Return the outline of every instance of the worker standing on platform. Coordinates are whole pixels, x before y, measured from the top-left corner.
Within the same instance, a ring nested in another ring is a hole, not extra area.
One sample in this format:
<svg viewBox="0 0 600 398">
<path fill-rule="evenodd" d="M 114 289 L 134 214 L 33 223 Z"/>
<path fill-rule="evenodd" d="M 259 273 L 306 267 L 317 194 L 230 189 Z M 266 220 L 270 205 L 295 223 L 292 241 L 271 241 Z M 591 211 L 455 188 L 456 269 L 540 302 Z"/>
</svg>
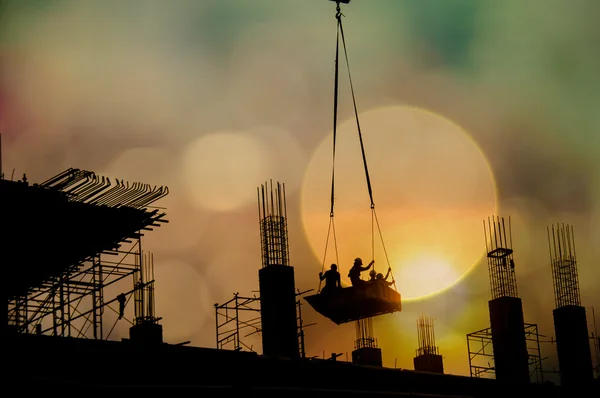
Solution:
<svg viewBox="0 0 600 398">
<path fill-rule="evenodd" d="M 324 273 L 320 272 L 319 275 L 321 281 L 325 280 L 325 285 L 321 291 L 321 293 L 330 293 L 334 291 L 334 289 L 341 288 L 341 280 L 339 272 L 337 270 L 337 264 L 332 264 L 329 270 Z"/>
<path fill-rule="evenodd" d="M 376 281 L 376 278 L 377 274 L 375 270 L 376 269 L 372 269 L 369 274 L 370 277 L 369 281 L 372 282 Z"/>
<path fill-rule="evenodd" d="M 382 273 L 378 273 L 376 277 L 377 281 L 383 283 L 388 286 L 391 286 L 393 283 L 394 285 L 394 280 L 390 281 L 387 281 L 388 277 L 389 277 L 391 272 L 391 268 L 389 268 L 385 276 L 385 278 Z"/>
<path fill-rule="evenodd" d="M 362 284 L 368 283 L 360 278 L 360 273 L 367 270 L 373 266 L 374 260 L 371 261 L 368 266 L 364 267 L 362 265 L 362 259 L 357 257 L 354 261 L 354 264 L 350 270 L 348 276 L 350 279 L 353 286 L 364 285 Z"/>
</svg>

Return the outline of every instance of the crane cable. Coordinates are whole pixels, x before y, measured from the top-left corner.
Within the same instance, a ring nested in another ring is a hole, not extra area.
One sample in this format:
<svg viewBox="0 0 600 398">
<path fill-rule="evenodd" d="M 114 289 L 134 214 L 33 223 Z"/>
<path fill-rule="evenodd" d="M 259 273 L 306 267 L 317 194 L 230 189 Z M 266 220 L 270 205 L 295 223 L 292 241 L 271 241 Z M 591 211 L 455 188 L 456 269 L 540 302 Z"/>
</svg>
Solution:
<svg viewBox="0 0 600 398">
<path fill-rule="evenodd" d="M 335 157 L 337 130 L 338 102 L 339 80 L 339 44 L 341 38 L 348 75 L 359 139 L 368 192 L 370 200 L 371 218 L 372 256 L 374 259 L 374 244 L 375 246 L 374 230 L 376 225 L 379 233 L 384 253 L 388 267 L 391 271 L 391 266 L 376 213 L 371 182 L 367 162 L 366 154 L 363 141 L 354 89 L 350 69 L 346 44 L 341 17 L 343 16 L 339 3 L 340 2 L 336 2 L 337 35 L 336 40 L 335 74 L 334 83 L 334 110 L 333 133 L 333 162 L 332 173 L 331 196 L 330 220 L 326 243 L 325 253 L 322 266 L 322 273 L 324 269 L 325 261 L 330 233 L 333 231 L 333 236 L 336 254 L 336 260 L 339 273 L 339 262 L 334 221 Z M 392 273 L 392 282 L 396 291 L 396 283 Z M 320 292 L 321 281 L 318 288 Z"/>
<path fill-rule="evenodd" d="M 333 126 L 333 151 L 332 155 L 333 159 L 332 166 L 331 189 L 330 206 L 330 221 L 325 246 L 325 252 L 323 258 L 321 275 L 324 271 L 325 264 L 327 253 L 330 235 L 333 231 L 333 237 L 336 260 L 339 272 L 340 268 L 337 244 L 337 240 L 335 232 L 334 214 L 335 192 L 335 161 L 336 149 L 337 127 L 338 105 L 339 79 L 339 45 L 340 39 L 341 13 L 339 4 L 338 2 L 336 10 L 336 17 L 338 25 L 336 41 L 335 60 L 334 66 L 335 70 L 334 81 L 334 103 Z M 318 291 L 320 293 L 322 281 L 320 278 Z"/>
<path fill-rule="evenodd" d="M 364 147 L 356 100 L 350 69 L 346 44 L 341 17 L 343 15 L 340 10 L 339 3 L 337 3 L 337 12 L 336 17 L 338 21 L 339 34 L 341 38 L 343 46 L 349 81 L 353 103 L 354 112 L 356 121 L 360 144 L 366 180 L 370 201 L 370 206 L 372 213 L 372 226 L 371 230 L 372 240 L 372 255 L 374 258 L 374 227 L 376 224 L 380 237 L 382 246 L 388 267 L 389 270 L 391 267 L 378 219 L 376 214 L 372 187 L 367 164 L 366 152 Z M 396 287 L 395 280 L 392 273 L 392 281 L 395 289 Z"/>
</svg>

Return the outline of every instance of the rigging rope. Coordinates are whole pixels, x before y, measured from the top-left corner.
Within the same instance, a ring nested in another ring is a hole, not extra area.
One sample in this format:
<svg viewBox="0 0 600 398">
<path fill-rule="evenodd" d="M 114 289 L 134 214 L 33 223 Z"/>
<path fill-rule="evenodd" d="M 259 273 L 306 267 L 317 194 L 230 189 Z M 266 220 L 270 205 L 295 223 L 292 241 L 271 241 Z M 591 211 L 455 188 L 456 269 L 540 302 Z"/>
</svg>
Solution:
<svg viewBox="0 0 600 398">
<path fill-rule="evenodd" d="M 391 269 L 389 258 L 385 246 L 378 219 L 376 214 L 371 181 L 368 168 L 366 154 L 363 141 L 356 99 L 350 68 L 346 43 L 341 18 L 338 17 L 338 36 L 341 36 L 348 75 L 349 82 L 352 98 L 355 117 L 358 132 L 365 175 L 370 201 L 370 207 L 372 211 L 372 226 L 371 230 L 372 240 L 372 256 L 374 259 L 374 224 L 376 224 L 380 237 L 388 268 Z M 394 288 L 396 288 L 394 277 L 392 272 L 392 280 L 394 283 Z M 342 13 L 338 11 L 338 15 L 341 17 Z"/>
<path fill-rule="evenodd" d="M 370 202 L 370 207 L 372 212 L 371 239 L 372 257 L 374 260 L 374 240 L 374 228 L 376 223 L 388 267 L 389 270 L 391 267 L 376 213 L 371 182 L 367 164 L 366 154 L 363 141 L 356 100 L 349 63 L 347 49 L 342 22 L 342 15 L 340 5 L 338 0 L 336 8 L 337 29 L 336 40 L 335 65 L 334 90 L 333 142 L 333 160 L 331 186 L 331 196 L 330 219 L 322 268 L 322 273 L 324 270 L 330 233 L 333 231 L 333 236 L 336 255 L 336 263 L 338 266 L 338 273 L 340 269 L 334 220 L 335 186 L 335 163 L 337 132 L 338 104 L 339 82 L 339 46 L 341 38 L 347 68 L 350 87 L 353 103 L 354 113 L 358 132 L 365 175 Z M 393 274 L 392 275 L 392 281 L 396 290 L 396 286 Z M 318 288 L 319 292 L 321 288 L 321 280 Z"/>
<path fill-rule="evenodd" d="M 334 218 L 330 216 L 330 220 L 326 241 L 325 248 L 325 252 L 323 258 L 321 274 L 322 273 L 324 272 L 326 258 L 327 254 L 329 239 L 331 233 L 333 230 L 333 237 L 336 260 L 336 264 L 338 265 L 338 273 L 339 271 L 339 262 L 338 257 L 337 240 L 335 230 Z M 320 279 L 319 286 L 317 293 L 319 293 L 321 290 L 322 281 Z"/>
<path fill-rule="evenodd" d="M 335 59 L 334 96 L 333 132 L 333 158 L 331 186 L 331 199 L 330 216 L 332 219 L 334 215 L 335 185 L 335 161 L 336 149 L 337 127 L 338 105 L 339 79 L 339 41 L 340 29 L 337 30 Z M 338 27 L 341 23 L 341 13 L 339 10 L 339 3 L 338 6 L 338 10 L 336 17 L 338 20 Z"/>
<path fill-rule="evenodd" d="M 331 189 L 330 206 L 330 218 L 323 260 L 321 273 L 323 273 L 325 269 L 325 263 L 327 254 L 329 237 L 333 230 L 333 236 L 336 259 L 336 263 L 338 267 L 338 272 L 340 272 L 340 268 L 335 230 L 334 215 L 335 193 L 335 164 L 337 129 L 338 105 L 339 79 L 339 44 L 340 40 L 341 10 L 338 2 L 337 4 L 336 13 L 336 18 L 338 22 L 337 26 L 335 58 L 334 69 L 335 67 L 334 84 L 334 103 L 333 126 L 333 142 L 332 155 L 333 159 L 332 166 Z M 320 279 L 318 292 L 320 292 L 322 282 Z"/>
<path fill-rule="evenodd" d="M 388 267 L 391 271 L 391 266 L 389 260 L 383 237 L 379 223 L 377 216 L 375 212 L 375 208 L 374 210 L 373 208 L 372 213 L 375 219 L 380 237 L 382 246 L 384 253 L 388 266 Z M 391 273 L 393 285 L 394 285 L 394 289 L 397 291 L 395 280 L 393 273 Z"/>
<path fill-rule="evenodd" d="M 373 210 L 375 206 L 373 198 L 372 186 L 371 183 L 368 169 L 366 155 L 364 147 L 357 106 L 349 64 L 345 38 L 342 23 L 340 17 L 338 20 L 339 31 L 341 36 L 344 52 L 347 68 L 354 110 L 357 127 L 361 149 L 363 162 L 365 173 L 367 186 L 370 200 L 371 204 L 370 205 Z"/>
</svg>

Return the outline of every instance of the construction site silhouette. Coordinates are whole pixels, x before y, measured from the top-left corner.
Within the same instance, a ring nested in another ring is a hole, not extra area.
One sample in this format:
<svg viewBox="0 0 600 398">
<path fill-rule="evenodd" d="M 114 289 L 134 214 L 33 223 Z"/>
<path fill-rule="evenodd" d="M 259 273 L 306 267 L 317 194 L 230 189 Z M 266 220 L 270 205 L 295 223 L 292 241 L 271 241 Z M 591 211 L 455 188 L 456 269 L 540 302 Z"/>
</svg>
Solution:
<svg viewBox="0 0 600 398">
<path fill-rule="evenodd" d="M 7 305 L 3 342 L 5 347 L 5 377 L 20 394 L 35 389 L 82 393 L 83 389 L 152 389 L 168 395 L 186 388 L 204 395 L 247 394 L 258 397 L 281 396 L 297 397 L 386 396 L 413 397 L 502 397 L 520 395 L 539 397 L 597 396 L 599 383 L 592 356 L 598 356 L 600 341 L 588 328 L 586 309 L 581 304 L 573 226 L 560 224 L 547 227 L 556 306 L 553 315 L 561 379 L 560 386 L 545 381 L 537 324 L 527 324 L 517 286 L 518 260 L 513 249 L 511 217 L 491 216 L 483 222 L 490 286 L 489 327 L 466 335 L 470 377 L 444 374 L 443 348 L 436 345 L 433 318 L 425 315 L 417 319 L 418 348 L 413 359 L 414 369 L 384 368 L 381 351 L 373 329 L 373 317 L 402 316 L 402 301 L 387 254 L 377 214 L 352 83 L 348 72 L 368 193 L 374 242 L 378 233 L 386 257 L 385 274 L 375 272 L 374 253 L 364 254 L 348 269 L 351 286 L 341 284 L 342 263 L 329 263 L 314 279 L 319 289 L 302 290 L 296 283 L 294 266 L 290 261 L 285 183 L 269 181 L 256 188 L 262 265 L 256 264 L 259 294 L 236 295 L 225 303 L 215 304 L 216 346 L 211 348 L 166 343 L 163 339 L 163 325 L 155 307 L 154 255 L 144 247 L 142 238 L 168 221 L 167 210 L 154 206 L 170 193 L 167 187 L 125 181 L 72 167 L 41 183 L 31 183 L 24 174 L 20 180 L 0 177 L 2 243 L 0 258 L 5 273 L 3 287 Z M 357 328 L 352 360 L 341 361 L 337 352 L 326 358 L 306 357 L 306 333 L 301 311 L 305 303 L 335 325 L 353 322 Z M 341 6 L 351 0 L 330 0 L 336 3 L 337 34 L 333 134 L 333 150 L 329 228 L 325 248 L 332 242 L 338 255 L 335 231 L 335 166 L 340 48 L 347 64 L 346 43 L 342 26 Z M 259 334 L 262 340 L 262 355 L 248 349 L 242 338 L 250 334 Z M 129 337 L 116 341 L 110 337 L 117 322 L 129 322 Z M 361 273 L 373 269 L 370 279 L 361 279 Z M 134 307 L 131 320 L 125 309 Z"/>
</svg>

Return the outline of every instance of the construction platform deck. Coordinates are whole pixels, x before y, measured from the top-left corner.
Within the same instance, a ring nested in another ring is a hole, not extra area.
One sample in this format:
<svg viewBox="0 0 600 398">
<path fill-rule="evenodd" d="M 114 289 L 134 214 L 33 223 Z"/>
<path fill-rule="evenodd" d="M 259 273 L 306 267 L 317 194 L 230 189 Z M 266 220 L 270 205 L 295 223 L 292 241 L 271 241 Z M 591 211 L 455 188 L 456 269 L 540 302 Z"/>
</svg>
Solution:
<svg viewBox="0 0 600 398">
<path fill-rule="evenodd" d="M 341 288 L 337 288 L 325 293 L 322 292 L 317 294 L 305 297 L 305 299 L 315 311 L 328 318 L 338 325 L 349 322 L 385 314 L 389 314 L 402 311 L 401 296 L 397 291 L 386 285 L 386 283 L 378 281 L 372 281 L 361 285 Z"/>
<path fill-rule="evenodd" d="M 98 176 L 91 172 L 75 169 L 70 169 L 43 183 L 31 185 L 27 182 L 0 180 L 0 203 L 3 213 L 0 229 L 3 237 L 0 249 L 0 264 L 3 269 L 5 282 L 5 294 L 10 298 L 27 295 L 31 290 L 52 282 L 52 280 L 77 269 L 78 265 L 99 253 L 116 249 L 121 242 L 138 237 L 142 231 L 159 226 L 165 219 L 166 214 L 158 209 L 149 209 L 148 205 L 169 192 L 165 187 L 154 188 L 144 184 L 130 184 L 119 181 L 111 181 L 107 178 Z"/>
</svg>

